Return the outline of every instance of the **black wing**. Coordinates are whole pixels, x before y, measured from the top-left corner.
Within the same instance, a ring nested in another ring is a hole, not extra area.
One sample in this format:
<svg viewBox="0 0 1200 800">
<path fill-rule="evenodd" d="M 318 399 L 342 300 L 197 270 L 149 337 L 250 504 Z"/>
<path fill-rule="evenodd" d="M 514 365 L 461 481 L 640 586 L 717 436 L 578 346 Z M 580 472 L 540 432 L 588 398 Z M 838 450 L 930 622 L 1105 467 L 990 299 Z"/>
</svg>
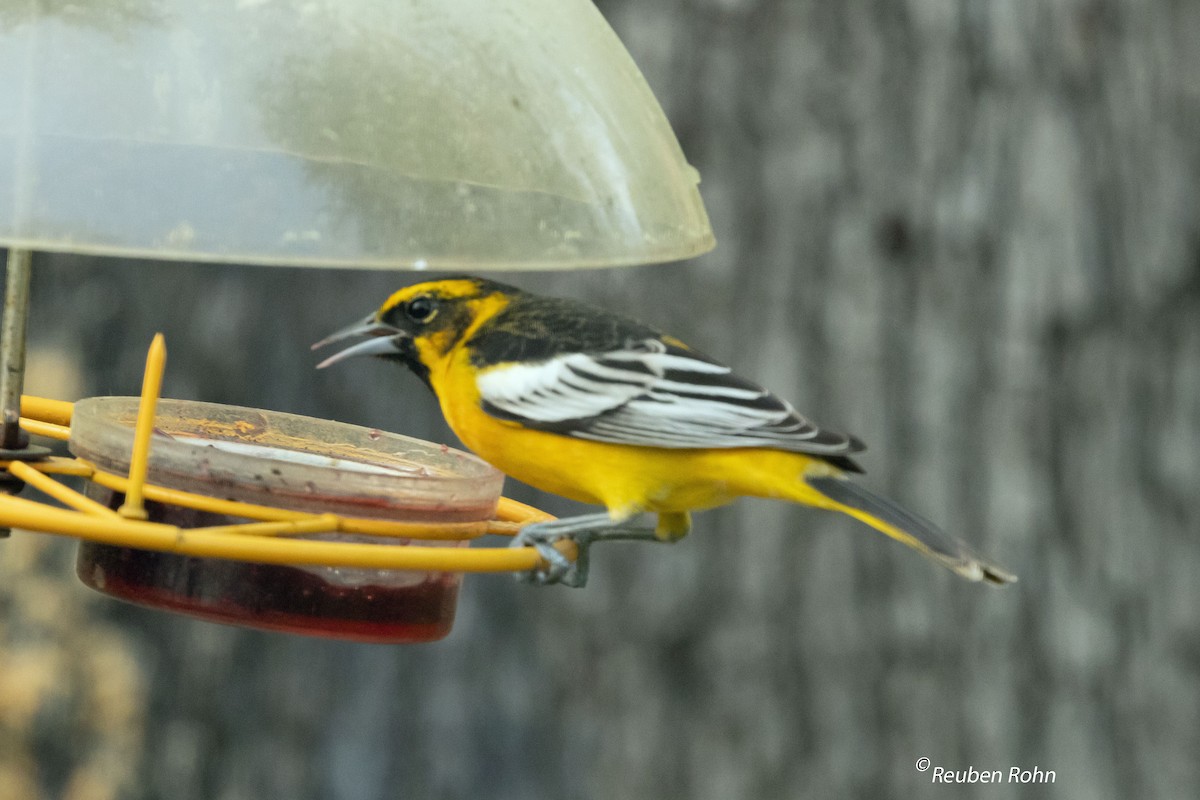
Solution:
<svg viewBox="0 0 1200 800">
<path fill-rule="evenodd" d="M 845 455 L 864 449 L 856 438 L 822 429 L 798 413 L 790 404 L 705 356 L 654 337 L 627 342 L 624 346 L 602 352 L 564 352 L 541 360 L 500 363 L 482 368 L 477 381 L 485 411 L 500 418 L 518 421 L 529 427 L 556 431 L 576 438 L 613 443 L 674 448 L 770 447 L 826 457 L 844 469 L 858 469 Z"/>
</svg>

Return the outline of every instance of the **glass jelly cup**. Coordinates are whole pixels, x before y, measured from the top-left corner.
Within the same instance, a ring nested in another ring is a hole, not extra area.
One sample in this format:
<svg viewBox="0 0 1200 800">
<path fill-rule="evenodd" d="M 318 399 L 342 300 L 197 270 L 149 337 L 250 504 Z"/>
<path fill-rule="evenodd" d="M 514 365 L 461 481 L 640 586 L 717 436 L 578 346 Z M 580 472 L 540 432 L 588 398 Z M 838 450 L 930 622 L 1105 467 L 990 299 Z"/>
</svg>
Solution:
<svg viewBox="0 0 1200 800">
<path fill-rule="evenodd" d="M 488 520 L 494 515 L 504 479 L 498 471 L 471 455 L 440 445 L 372 429 L 283 413 L 188 401 L 160 400 L 146 475 L 149 483 L 210 496 L 299 511 L 386 520 L 432 523 Z M 353 640 L 390 643 L 434 641 L 450 633 L 462 574 L 315 566 L 289 566 L 197 557 L 82 541 L 77 558 L 77 575 L 86 585 L 111 596 L 146 606 L 172 610 L 204 619 L 250 627 Z M 105 396 L 77 402 L 72 418 L 70 452 L 108 472 L 127 475 L 139 399 Z M 148 501 L 145 506 L 150 520 L 187 528 L 231 524 L 248 520 Z M 88 494 L 114 510 L 124 501 L 123 494 L 89 483 Z M 409 540 L 326 533 L 317 538 L 405 545 Z M 429 541 L 420 544 L 466 547 L 465 541 Z"/>
</svg>

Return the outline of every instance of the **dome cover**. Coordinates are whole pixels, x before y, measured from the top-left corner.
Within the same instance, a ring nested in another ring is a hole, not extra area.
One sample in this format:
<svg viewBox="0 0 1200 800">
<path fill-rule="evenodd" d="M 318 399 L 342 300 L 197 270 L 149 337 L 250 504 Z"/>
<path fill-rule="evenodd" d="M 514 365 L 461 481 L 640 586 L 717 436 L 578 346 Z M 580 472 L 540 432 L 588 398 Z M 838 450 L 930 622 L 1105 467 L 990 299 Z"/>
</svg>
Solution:
<svg viewBox="0 0 1200 800">
<path fill-rule="evenodd" d="M 202 4 L 187 0 L 97 0 L 90 2 L 0 0 L 0 244 L 22 248 L 176 259 L 333 266 L 492 269 L 615 265 L 683 259 L 712 248 L 712 233 L 697 189 L 698 173 L 687 164 L 660 107 L 624 48 L 589 0 L 246 0 Z"/>
</svg>

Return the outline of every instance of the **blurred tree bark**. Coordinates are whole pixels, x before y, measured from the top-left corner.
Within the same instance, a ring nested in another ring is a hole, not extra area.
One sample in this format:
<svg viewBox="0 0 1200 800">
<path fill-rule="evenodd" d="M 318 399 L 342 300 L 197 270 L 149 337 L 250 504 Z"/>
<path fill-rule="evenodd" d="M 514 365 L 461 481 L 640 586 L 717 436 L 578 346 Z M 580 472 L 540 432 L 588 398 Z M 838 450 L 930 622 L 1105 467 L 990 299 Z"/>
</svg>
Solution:
<svg viewBox="0 0 1200 800">
<path fill-rule="evenodd" d="M 110 603 L 91 608 L 122 629 L 149 689 L 139 798 L 627 797 L 651 798 L 931 797 L 940 794 L 913 765 L 920 755 L 951 769 L 1053 768 L 1055 798 L 1200 797 L 1200 628 L 1200 494 L 1200 49 L 1200 5 L 1184 2 L 922 0 L 834 3 L 793 0 L 608 0 L 600 4 L 660 98 L 696 167 L 721 246 L 694 263 L 599 273 L 511 277 L 523 287 L 582 297 L 666 328 L 787 396 L 806 414 L 864 437 L 869 481 L 965 537 L 1023 578 L 1006 591 L 968 585 L 857 526 L 810 510 L 749 501 L 701 516 L 693 536 L 674 547 L 599 547 L 587 590 L 531 589 L 494 576 L 468 579 L 455 632 L 443 644 L 409 648 L 359 646 L 229 629 Z M 318 375 L 306 345 L 373 307 L 408 276 L 166 264 L 156 267 L 55 256 L 37 262 L 31 342 L 36 352 L 78 354 L 82 394 L 135 393 L 150 334 L 165 330 L 171 353 L 166 394 L 331 417 L 451 441 L 433 403 L 412 377 L 365 362 Z M 1018 797 L 1021 786 L 956 787 L 954 797 Z M 509 492 L 565 513 L 572 507 L 514 486 Z"/>
</svg>

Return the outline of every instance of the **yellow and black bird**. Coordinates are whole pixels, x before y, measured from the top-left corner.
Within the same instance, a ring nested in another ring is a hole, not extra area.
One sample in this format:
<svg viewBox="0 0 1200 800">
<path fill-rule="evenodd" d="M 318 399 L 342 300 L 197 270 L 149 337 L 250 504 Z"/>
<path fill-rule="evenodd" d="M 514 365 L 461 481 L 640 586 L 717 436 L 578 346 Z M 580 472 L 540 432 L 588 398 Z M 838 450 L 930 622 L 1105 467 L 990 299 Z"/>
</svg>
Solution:
<svg viewBox="0 0 1200 800">
<path fill-rule="evenodd" d="M 542 490 L 606 508 L 606 512 L 527 526 L 518 544 L 535 544 L 552 566 L 539 579 L 582 585 L 587 543 L 596 538 L 630 538 L 651 533 L 628 525 L 642 511 L 657 514 L 656 538 L 671 541 L 686 535 L 690 527 L 689 512 L 720 506 L 742 496 L 774 498 L 842 512 L 915 549 L 967 579 L 1007 584 L 1016 577 L 980 558 L 930 522 L 848 479 L 861 470 L 851 456 L 864 448 L 856 438 L 819 427 L 785 401 L 682 342 L 646 325 L 570 300 L 540 296 L 488 280 L 466 277 L 420 283 L 395 292 L 375 313 L 318 343 L 314 348 L 355 336 L 371 337 L 323 361 L 320 368 L 353 356 L 370 355 L 405 363 L 434 391 L 449 425 L 467 447 L 505 473 Z M 549 544 L 565 536 L 580 542 L 580 565 L 576 569 Z"/>
</svg>

